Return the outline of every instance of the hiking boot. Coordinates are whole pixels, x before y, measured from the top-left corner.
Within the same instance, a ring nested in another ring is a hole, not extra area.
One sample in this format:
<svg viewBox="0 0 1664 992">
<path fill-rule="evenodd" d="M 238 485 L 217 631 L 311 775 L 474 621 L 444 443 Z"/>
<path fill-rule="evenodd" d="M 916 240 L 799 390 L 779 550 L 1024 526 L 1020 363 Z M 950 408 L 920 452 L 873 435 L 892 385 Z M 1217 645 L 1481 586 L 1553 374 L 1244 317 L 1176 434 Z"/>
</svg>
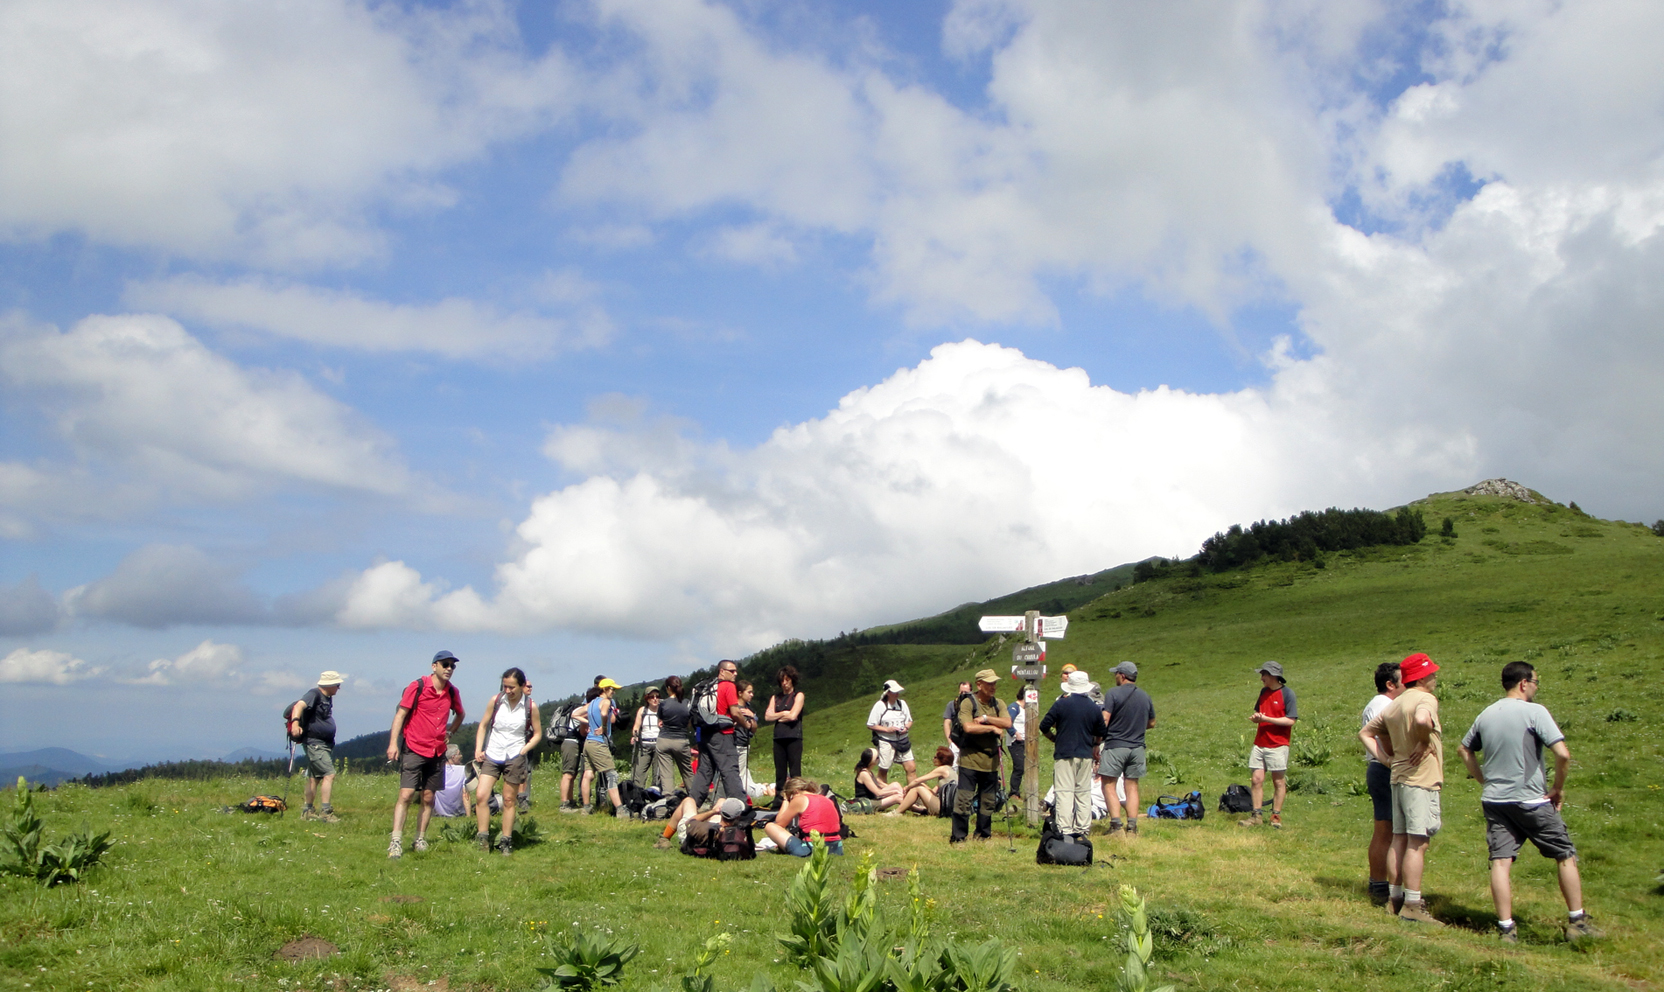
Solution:
<svg viewBox="0 0 1664 992">
<path fill-rule="evenodd" d="M 1282 829 L 1283 825 L 1280 814 L 1275 812 L 1270 816 L 1270 827 L 1277 829 Z"/>
<path fill-rule="evenodd" d="M 1390 916 L 1398 916 L 1406 901 L 1403 896 L 1394 897 L 1389 894 L 1388 899 L 1384 904 L 1386 913 Z"/>
<path fill-rule="evenodd" d="M 491 846 L 489 833 L 483 832 L 477 832 L 475 838 L 478 849 L 482 852 L 489 853 Z"/>
<path fill-rule="evenodd" d="M 312 807 L 308 806 L 302 809 L 300 817 L 301 821 L 314 821 L 319 819 L 318 814 L 314 811 Z"/>
<path fill-rule="evenodd" d="M 615 809 L 615 818 L 622 820 L 627 820 L 631 819 L 631 814 L 628 808 L 620 806 Z"/>
<path fill-rule="evenodd" d="M 1390 897 L 1390 891 L 1385 883 L 1376 883 L 1372 881 L 1369 886 L 1368 893 L 1372 904 L 1378 906 L 1386 904 Z"/>
<path fill-rule="evenodd" d="M 561 805 L 559 808 L 559 813 L 579 813 L 579 806 L 575 803 L 569 802 Z"/>
<path fill-rule="evenodd" d="M 340 822 L 340 817 L 331 810 L 326 809 L 316 813 L 316 820 L 325 823 L 336 823 Z"/>
<path fill-rule="evenodd" d="M 1575 942 L 1582 939 L 1602 938 L 1606 934 L 1592 923 L 1587 914 L 1566 925 L 1565 934 L 1568 941 Z"/>
<path fill-rule="evenodd" d="M 517 813 L 525 813 L 529 812 L 531 805 L 529 798 L 525 797 L 519 797 L 517 804 Z"/>
<path fill-rule="evenodd" d="M 1261 818 L 1260 813 L 1256 812 L 1251 814 L 1247 819 L 1239 822 L 1239 826 L 1246 827 L 1257 827 L 1261 825 Z"/>
<path fill-rule="evenodd" d="M 1106 832 L 1111 835 L 1121 831 L 1123 829 L 1121 820 L 1117 818 L 1110 818 Z"/>
<path fill-rule="evenodd" d="M 417 836 L 413 846 L 413 850 L 418 853 L 423 853 L 427 851 L 429 846 L 425 836 Z"/>
<path fill-rule="evenodd" d="M 653 844 L 654 848 L 662 850 L 671 848 L 673 845 L 671 840 L 666 837 L 661 837 Z"/>
<path fill-rule="evenodd" d="M 1136 836 L 1138 833 L 1138 824 L 1137 820 L 1130 820 L 1126 822 L 1125 833 L 1129 836 Z"/>
<path fill-rule="evenodd" d="M 1519 942 L 1517 925 L 1505 927 L 1498 926 L 1498 938 L 1501 943 L 1512 945 L 1517 945 Z"/>
<path fill-rule="evenodd" d="M 387 857 L 390 859 L 397 859 L 401 858 L 403 852 L 401 839 L 397 837 L 392 837 L 387 850 Z"/>
<path fill-rule="evenodd" d="M 501 855 L 506 857 L 512 855 L 512 838 L 509 836 L 504 836 L 499 839 L 497 847 Z"/>
<path fill-rule="evenodd" d="M 1406 900 L 1397 915 L 1400 920 L 1441 926 L 1445 925 L 1427 911 L 1424 901 L 1410 901 Z"/>
</svg>

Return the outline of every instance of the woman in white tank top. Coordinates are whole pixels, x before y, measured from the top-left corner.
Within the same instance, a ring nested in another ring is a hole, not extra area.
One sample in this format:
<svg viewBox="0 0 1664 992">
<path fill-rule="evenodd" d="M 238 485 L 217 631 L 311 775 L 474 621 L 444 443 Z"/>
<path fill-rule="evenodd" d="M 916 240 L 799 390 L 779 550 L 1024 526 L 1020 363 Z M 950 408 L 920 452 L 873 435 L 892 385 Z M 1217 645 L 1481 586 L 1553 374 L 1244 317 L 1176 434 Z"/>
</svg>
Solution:
<svg viewBox="0 0 1664 992">
<path fill-rule="evenodd" d="M 482 851 L 490 851 L 490 798 L 497 778 L 503 779 L 502 824 L 497 846 L 503 855 L 512 854 L 512 833 L 518 789 L 529 773 L 528 754 L 537 747 L 542 735 L 538 711 L 526 692 L 525 675 L 519 668 L 511 668 L 502 675 L 501 692 L 489 699 L 476 734 L 475 750 L 478 775 L 476 802 L 478 825 L 476 841 Z"/>
</svg>

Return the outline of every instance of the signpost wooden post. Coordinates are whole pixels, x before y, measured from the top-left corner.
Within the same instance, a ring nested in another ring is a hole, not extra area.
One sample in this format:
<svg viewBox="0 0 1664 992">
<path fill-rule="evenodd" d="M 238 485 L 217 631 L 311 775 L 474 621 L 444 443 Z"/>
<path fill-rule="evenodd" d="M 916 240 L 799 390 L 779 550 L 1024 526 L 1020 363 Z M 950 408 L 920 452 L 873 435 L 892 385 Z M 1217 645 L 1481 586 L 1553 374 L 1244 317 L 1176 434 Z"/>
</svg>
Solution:
<svg viewBox="0 0 1664 992">
<path fill-rule="evenodd" d="M 983 632 L 1023 632 L 1025 638 L 1013 648 L 1012 676 L 1022 682 L 1020 702 L 1023 708 L 1025 725 L 1025 774 L 1020 787 L 1028 823 L 1037 826 L 1040 822 L 1039 769 L 1039 683 L 1046 673 L 1045 658 L 1045 637 L 1063 639 L 1067 626 L 1067 617 L 1043 617 L 1036 611 L 1030 610 L 1023 616 L 988 616 L 980 618 L 979 627 Z"/>
</svg>

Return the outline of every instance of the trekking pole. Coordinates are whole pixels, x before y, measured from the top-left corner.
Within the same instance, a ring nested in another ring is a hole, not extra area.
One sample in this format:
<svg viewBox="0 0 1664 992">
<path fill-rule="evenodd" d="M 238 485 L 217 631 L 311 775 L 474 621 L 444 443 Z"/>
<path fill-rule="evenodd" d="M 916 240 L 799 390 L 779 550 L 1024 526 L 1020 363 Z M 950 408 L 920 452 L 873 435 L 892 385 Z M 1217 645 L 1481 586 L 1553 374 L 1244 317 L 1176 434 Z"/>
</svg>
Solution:
<svg viewBox="0 0 1664 992">
<path fill-rule="evenodd" d="M 287 747 L 288 751 L 287 766 L 284 790 L 282 800 L 284 809 L 280 813 L 280 819 L 287 811 L 287 793 L 291 783 L 294 761 L 294 747 L 295 743 L 292 739 L 288 739 Z"/>
</svg>

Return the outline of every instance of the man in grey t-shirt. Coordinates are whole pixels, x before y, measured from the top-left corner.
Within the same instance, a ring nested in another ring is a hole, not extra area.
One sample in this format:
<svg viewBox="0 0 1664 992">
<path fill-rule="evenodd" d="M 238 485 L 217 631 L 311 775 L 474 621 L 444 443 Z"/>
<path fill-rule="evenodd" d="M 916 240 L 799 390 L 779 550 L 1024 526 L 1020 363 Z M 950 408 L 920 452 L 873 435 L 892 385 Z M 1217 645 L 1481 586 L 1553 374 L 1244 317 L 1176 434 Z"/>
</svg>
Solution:
<svg viewBox="0 0 1664 992">
<path fill-rule="evenodd" d="M 1116 686 L 1106 694 L 1101 707 L 1106 725 L 1098 772 L 1103 780 L 1103 791 L 1110 818 L 1109 831 L 1113 833 L 1120 829 L 1120 801 L 1116 791 L 1116 780 L 1124 777 L 1127 802 L 1126 832 L 1130 835 L 1138 834 L 1137 819 L 1140 801 L 1138 783 L 1145 773 L 1147 765 L 1145 742 L 1146 731 L 1156 725 L 1153 700 L 1136 685 L 1138 670 L 1132 661 L 1123 661 L 1112 670 Z"/>
<path fill-rule="evenodd" d="M 1505 697 L 1485 709 L 1477 718 L 1459 747 L 1459 754 L 1470 775 L 1483 786 L 1482 797 L 1491 867 L 1491 889 L 1498 918 L 1499 936 L 1504 942 L 1517 943 L 1517 926 L 1512 917 L 1511 868 L 1525 840 L 1531 840 L 1543 855 L 1557 861 L 1559 885 L 1568 909 L 1567 940 L 1603 936 L 1584 912 L 1575 850 L 1560 813 L 1570 757 L 1564 738 L 1548 710 L 1534 701 L 1540 683 L 1532 665 L 1513 661 L 1501 670 Z M 1553 787 L 1546 788 L 1541 749 L 1548 747 L 1556 757 Z M 1484 753 L 1482 766 L 1475 752 Z"/>
</svg>

